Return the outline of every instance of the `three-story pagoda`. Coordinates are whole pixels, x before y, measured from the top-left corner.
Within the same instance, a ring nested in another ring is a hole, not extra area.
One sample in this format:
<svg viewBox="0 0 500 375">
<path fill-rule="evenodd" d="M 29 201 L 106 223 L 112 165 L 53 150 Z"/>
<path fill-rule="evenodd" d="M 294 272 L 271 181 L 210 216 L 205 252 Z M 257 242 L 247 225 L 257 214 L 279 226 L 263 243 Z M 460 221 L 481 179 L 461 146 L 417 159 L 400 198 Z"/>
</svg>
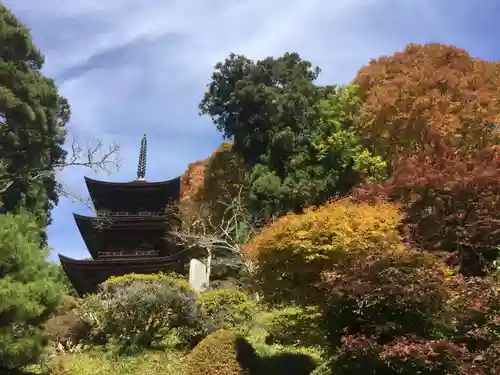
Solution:
<svg viewBox="0 0 500 375">
<path fill-rule="evenodd" d="M 92 259 L 77 260 L 58 254 L 63 268 L 79 295 L 96 292 L 99 284 L 112 276 L 119 276 L 130 273 L 152 273 L 173 271 L 184 274 L 189 260 L 185 252 L 169 240 L 168 232 L 173 224 L 173 219 L 166 214 L 166 206 L 179 201 L 180 193 L 180 177 L 162 182 L 149 182 L 145 180 L 146 164 L 146 136 L 142 140 L 136 181 L 127 182 L 104 182 L 85 177 L 85 181 L 97 215 L 93 217 L 74 214 L 75 221 Z"/>
</svg>

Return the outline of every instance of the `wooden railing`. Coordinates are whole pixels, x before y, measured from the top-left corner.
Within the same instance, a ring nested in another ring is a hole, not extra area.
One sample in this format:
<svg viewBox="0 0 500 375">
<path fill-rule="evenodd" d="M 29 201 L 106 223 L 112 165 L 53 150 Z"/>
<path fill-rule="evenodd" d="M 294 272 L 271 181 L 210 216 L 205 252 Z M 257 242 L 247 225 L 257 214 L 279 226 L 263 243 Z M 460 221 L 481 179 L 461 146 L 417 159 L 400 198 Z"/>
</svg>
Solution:
<svg viewBox="0 0 500 375">
<path fill-rule="evenodd" d="M 165 216 L 165 214 L 161 212 L 113 212 L 109 213 L 109 216 L 117 216 L 121 217 L 126 216 L 132 216 L 151 217 L 156 217 Z"/>
<path fill-rule="evenodd" d="M 98 253 L 100 259 L 101 258 L 107 258 L 134 257 L 143 257 L 156 256 L 160 255 L 158 250 L 132 250 L 134 251 L 126 250 L 114 250 L 112 251 L 103 251 Z"/>
</svg>

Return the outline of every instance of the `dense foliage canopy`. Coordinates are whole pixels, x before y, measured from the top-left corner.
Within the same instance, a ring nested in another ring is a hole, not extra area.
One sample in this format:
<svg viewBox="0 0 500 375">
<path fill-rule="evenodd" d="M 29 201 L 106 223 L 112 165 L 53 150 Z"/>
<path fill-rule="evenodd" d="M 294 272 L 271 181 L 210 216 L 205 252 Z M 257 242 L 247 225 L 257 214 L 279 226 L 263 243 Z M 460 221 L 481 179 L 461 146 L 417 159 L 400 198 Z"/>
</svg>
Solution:
<svg viewBox="0 0 500 375">
<path fill-rule="evenodd" d="M 363 201 L 376 197 L 397 202 L 405 214 L 404 220 L 408 241 L 419 248 L 436 252 L 442 251 L 452 255 L 449 260 L 458 266 L 463 273 L 483 276 L 499 255 L 500 233 L 500 156 L 498 150 L 489 148 L 467 154 L 451 147 L 442 144 L 429 147 L 418 153 L 402 159 L 397 163 L 392 177 L 382 184 L 365 185 L 355 189 L 356 196 Z"/>
<path fill-rule="evenodd" d="M 49 367 L 52 374 L 109 373 L 131 371 L 125 359 L 144 357 L 143 366 L 156 361 L 152 349 L 161 348 L 162 355 L 175 352 L 182 360 L 151 372 L 134 370 L 133 374 L 218 375 L 333 375 L 369 374 L 374 375 L 498 375 L 500 367 L 500 247 L 500 90 L 500 64 L 476 59 L 459 48 L 437 44 L 408 45 L 403 52 L 370 61 L 349 85 L 316 85 L 320 70 L 294 52 L 257 61 L 233 54 L 217 65 L 199 108 L 231 142 L 223 143 L 208 160 L 192 164 L 183 179 L 181 211 L 169 211 L 181 220 L 170 232 L 186 249 L 206 250 L 208 268 L 220 283 L 209 283 L 208 290 L 196 292 L 185 278 L 174 274 L 128 274 L 106 280 L 97 292 L 81 299 L 67 296 L 71 291 L 60 267 L 45 263 L 46 250 L 40 248 L 39 234 L 49 221 L 50 209 L 58 202 L 54 169 L 66 164 L 63 146 L 70 107 L 51 80 L 41 73 L 44 58 L 32 42 L 29 31 L 5 7 L 0 8 L 0 204 L 7 212 L 0 216 L 0 371 L 16 369 L 39 360 L 47 339 L 53 344 L 57 358 Z M 120 367 L 95 366 L 100 352 L 120 363 Z M 94 364 L 75 371 L 83 357 Z M 239 272 L 219 271 L 229 264 Z"/>
<path fill-rule="evenodd" d="M 264 229 L 246 248 L 249 257 L 256 262 L 255 281 L 265 300 L 276 302 L 290 302 L 301 303 L 314 297 L 314 288 L 322 272 L 341 262 L 347 261 L 351 256 L 360 256 L 378 249 L 401 250 L 403 246 L 398 229 L 401 219 L 395 207 L 386 203 L 366 204 L 359 204 L 347 199 L 340 199 L 315 209 L 311 208 L 300 214 L 289 214 L 279 219 Z"/>
<path fill-rule="evenodd" d="M 32 41 L 29 30 L 4 6 L 0 5 L 0 167 L 0 189 L 12 183 L 7 190 L 2 192 L 0 199 L 5 210 L 12 211 L 21 207 L 37 215 L 42 224 L 46 224 L 50 210 L 57 201 L 56 184 L 54 173 L 54 166 L 61 163 L 65 157 L 65 152 L 62 147 L 66 133 L 65 126 L 70 116 L 70 110 L 67 100 L 60 96 L 53 80 L 44 76 L 41 71 L 45 59 Z"/>
<path fill-rule="evenodd" d="M 57 280 L 52 268 L 44 261 L 49 251 L 40 249 L 39 240 L 39 227 L 34 221 L 32 217 L 26 214 L 1 214 L 0 219 L 0 284 L 0 367 L 14 368 L 31 363 L 36 362 L 41 354 L 43 347 L 42 325 L 56 310 L 63 293 L 63 287 Z"/>
<path fill-rule="evenodd" d="M 216 65 L 209 89 L 200 105 L 202 112 L 211 116 L 220 131 L 227 137 L 233 140 L 233 149 L 242 159 L 249 174 L 250 182 L 248 202 L 251 213 L 265 222 L 289 212 L 298 212 L 307 205 L 325 203 L 331 196 L 347 194 L 352 187 L 365 178 L 381 179 L 385 174 L 385 162 L 361 146 L 359 137 L 352 129 L 354 116 L 359 103 L 354 86 L 335 86 L 323 87 L 313 84 L 319 73 L 319 68 L 313 70 L 310 62 L 301 59 L 298 54 L 294 53 L 254 62 L 242 56 L 230 55 L 228 59 Z"/>
<path fill-rule="evenodd" d="M 494 125 L 500 123 L 500 70 L 497 62 L 489 62 L 471 57 L 465 50 L 452 46 L 433 43 L 423 45 L 409 44 L 402 52 L 398 52 L 391 56 L 384 56 L 373 60 L 359 71 L 354 81 L 359 87 L 358 92 L 363 103 L 358 114 L 357 128 L 371 147 L 392 162 L 400 155 L 407 155 L 438 138 L 450 141 L 453 145 L 466 150 L 472 150 L 500 143 L 500 129 Z"/>
</svg>

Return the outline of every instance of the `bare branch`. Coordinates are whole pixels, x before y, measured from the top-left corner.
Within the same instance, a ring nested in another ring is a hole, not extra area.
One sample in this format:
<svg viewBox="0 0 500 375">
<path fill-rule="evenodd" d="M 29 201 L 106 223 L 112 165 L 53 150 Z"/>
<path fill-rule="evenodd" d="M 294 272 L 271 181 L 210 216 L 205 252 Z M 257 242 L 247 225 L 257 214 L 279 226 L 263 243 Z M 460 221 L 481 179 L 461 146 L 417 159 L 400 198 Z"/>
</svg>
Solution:
<svg viewBox="0 0 500 375">
<path fill-rule="evenodd" d="M 242 195 L 242 188 L 236 197 L 230 197 L 217 203 L 225 207 L 224 214 L 216 222 L 207 204 L 189 205 L 175 209 L 167 208 L 168 213 L 178 212 L 181 217 L 181 224 L 177 227 L 172 229 L 169 233 L 177 244 L 186 248 L 196 248 L 205 251 L 207 255 L 207 268 L 210 273 L 209 265 L 212 257 L 216 252 L 230 253 L 239 258 L 248 273 L 252 273 L 253 269 L 252 263 L 246 256 L 242 248 L 247 243 L 254 234 L 254 230 L 249 221 L 249 217 L 243 204 Z"/>
<path fill-rule="evenodd" d="M 58 196 L 67 198 L 71 199 L 73 203 L 79 203 L 84 205 L 90 210 L 95 213 L 95 210 L 92 201 L 90 197 L 84 198 L 73 192 L 66 186 L 62 184 L 58 184 L 57 188 L 56 189 Z"/>
<path fill-rule="evenodd" d="M 95 139 L 87 143 L 86 147 L 84 149 L 79 142 L 77 136 L 72 139 L 71 149 L 64 162 L 55 165 L 55 169 L 62 169 L 71 166 L 81 166 L 89 168 L 97 172 L 102 171 L 110 173 L 112 169 L 119 169 L 121 162 L 120 153 L 119 155 L 120 148 L 117 143 L 112 143 L 106 148 L 104 147 L 104 143 L 100 140 Z"/>
<path fill-rule="evenodd" d="M 19 171 L 17 175 L 13 176 L 5 175 L 0 178 L 0 194 L 8 190 L 15 181 L 32 181 L 43 178 L 53 177 L 56 172 L 71 166 L 76 166 L 89 168 L 96 172 L 103 171 L 110 174 L 113 169 L 118 170 L 121 163 L 120 152 L 120 148 L 117 143 L 113 143 L 105 147 L 104 143 L 100 140 L 95 139 L 87 143 L 86 147 L 82 147 L 77 138 L 74 137 L 67 155 L 64 161 L 58 163 L 54 163 L 50 168 L 32 168 Z M 70 192 L 64 185 L 57 186 L 57 193 L 62 196 L 72 199 L 77 202 L 82 203 L 94 212 L 90 199 L 83 198 Z M 0 163 L 0 170 L 3 166 Z"/>
</svg>

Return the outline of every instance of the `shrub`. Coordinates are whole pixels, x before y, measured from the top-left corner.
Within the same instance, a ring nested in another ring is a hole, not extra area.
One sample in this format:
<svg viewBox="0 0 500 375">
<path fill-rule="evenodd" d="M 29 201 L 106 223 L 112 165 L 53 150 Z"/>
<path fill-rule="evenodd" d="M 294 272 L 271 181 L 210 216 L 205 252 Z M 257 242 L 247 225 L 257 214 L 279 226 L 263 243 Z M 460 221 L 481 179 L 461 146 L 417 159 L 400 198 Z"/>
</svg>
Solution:
<svg viewBox="0 0 500 375">
<path fill-rule="evenodd" d="M 258 303 L 244 292 L 235 288 L 226 288 L 224 289 L 217 289 L 204 292 L 200 294 L 201 303 L 203 310 L 212 326 L 218 329 L 239 329 L 244 330 L 254 318 L 259 309 Z"/>
<path fill-rule="evenodd" d="M 472 365 L 472 358 L 467 349 L 448 340 L 424 340 L 411 337 L 400 337 L 383 345 L 367 337 L 358 335 L 345 336 L 342 341 L 342 345 L 331 366 L 333 374 L 345 375 L 354 373 L 380 375 L 395 375 L 399 374 L 406 375 L 420 374 L 425 375 L 452 374 L 456 375 L 463 374 L 488 374 L 479 370 L 479 366 Z"/>
<path fill-rule="evenodd" d="M 481 357 L 484 358 L 484 362 L 493 367 L 493 363 L 500 364 L 500 287 L 499 280 L 495 278 L 468 278 L 460 277 L 455 280 L 454 293 L 451 305 L 455 313 L 456 328 L 455 341 L 462 343 L 472 352 Z"/>
<path fill-rule="evenodd" d="M 448 284 L 453 277 L 453 272 L 439 263 L 435 257 L 412 250 L 401 252 L 376 251 L 364 257 L 354 260 L 344 267 L 324 273 L 322 286 L 325 294 L 324 304 L 321 305 L 327 326 L 329 342 L 333 345 L 340 345 L 343 335 L 362 335 L 379 337 L 384 341 L 389 341 L 406 334 L 412 334 L 428 338 L 439 338 L 449 325 L 447 303 L 453 292 Z"/>
<path fill-rule="evenodd" d="M 320 273 L 353 254 L 368 253 L 381 247 L 388 250 L 403 248 L 398 228 L 401 219 L 395 207 L 385 203 L 368 204 L 370 203 L 357 204 L 349 199 L 339 199 L 320 207 L 307 209 L 303 214 L 290 214 L 276 221 L 263 230 L 246 248 L 247 254 L 256 264 L 255 276 L 256 286 L 266 300 L 274 302 L 314 302 L 315 295 L 313 286 L 319 279 Z"/>
<path fill-rule="evenodd" d="M 62 295 L 62 287 L 56 280 L 52 272 L 53 268 L 49 267 L 45 260 L 48 254 L 47 249 L 40 249 L 40 228 L 31 217 L 25 214 L 14 215 L 10 214 L 1 214 L 0 220 L 0 284 L 0 368 L 13 368 L 36 362 L 41 354 L 44 343 L 42 331 L 42 326 L 45 322 L 56 310 Z"/>
<path fill-rule="evenodd" d="M 279 309 L 275 309 L 263 315 L 261 322 L 267 333 L 266 342 L 269 344 L 277 344 L 289 346 L 302 347 L 322 346 L 325 342 L 324 333 L 321 328 L 321 322 L 323 318 L 317 307 L 313 306 L 300 307 L 296 306 L 290 306 Z"/>
<path fill-rule="evenodd" d="M 447 252 L 452 255 L 450 261 L 458 264 L 462 272 L 468 275 L 483 275 L 498 256 L 498 245 L 500 241 L 500 154 L 493 149 L 487 149 L 471 154 L 464 154 L 443 144 L 437 144 L 417 154 L 401 160 L 397 165 L 392 178 L 381 185 L 367 185 L 356 189 L 354 193 L 358 199 L 365 200 L 379 197 L 397 202 L 405 214 L 404 222 L 407 236 L 413 245 L 426 250 Z"/>
<path fill-rule="evenodd" d="M 45 325 L 44 328 L 45 337 L 50 341 L 57 346 L 61 346 L 64 350 L 68 350 L 79 344 L 88 340 L 90 336 L 91 326 L 81 318 L 76 311 L 70 311 L 62 315 L 55 316 L 48 320 Z"/>
<path fill-rule="evenodd" d="M 182 375 L 238 375 L 246 374 L 254 368 L 256 361 L 256 354 L 252 346 L 244 339 L 240 337 L 234 332 L 226 330 L 220 330 L 211 334 L 201 341 L 188 355 L 185 360 L 186 373 Z"/>
<path fill-rule="evenodd" d="M 397 157 L 411 154 L 438 138 L 450 140 L 459 148 L 471 150 L 499 144 L 500 132 L 490 125 L 499 123 L 500 105 L 500 77 L 498 63 L 488 62 L 473 58 L 464 50 L 451 46 L 433 43 L 423 45 L 413 44 L 407 45 L 404 51 L 372 60 L 368 65 L 360 69 L 354 81 L 359 87 L 358 92 L 363 103 L 359 112 L 358 129 L 369 145 L 391 162 L 395 161 Z"/>
<path fill-rule="evenodd" d="M 141 274 L 132 273 L 119 276 L 115 276 L 111 277 L 100 285 L 101 289 L 111 292 L 128 286 L 134 283 L 138 280 L 148 282 L 148 281 L 165 280 L 170 285 L 174 288 L 182 291 L 187 292 L 193 291 L 188 281 L 182 276 L 175 273 L 171 273 Z"/>
<path fill-rule="evenodd" d="M 56 315 L 63 315 L 67 313 L 72 311 L 80 306 L 81 302 L 81 300 L 70 295 L 64 295 L 61 299 L 61 300 L 56 312 Z"/>
<path fill-rule="evenodd" d="M 176 276 L 159 274 L 160 275 L 129 275 L 118 278 L 113 278 L 104 283 L 100 292 L 94 295 L 90 295 L 85 298 L 83 306 L 84 319 L 92 325 L 92 335 L 94 340 L 117 344 L 120 350 L 129 350 L 141 347 L 149 347 L 159 343 L 166 337 L 168 333 L 177 328 L 196 327 L 200 324 L 201 312 L 196 293 L 190 289 L 186 281 Z"/>
<path fill-rule="evenodd" d="M 366 373 L 377 375 L 408 374 L 486 374 L 498 358 L 495 351 L 498 341 L 498 309 L 493 307 L 496 300 L 492 288 L 479 287 L 470 280 L 454 275 L 452 270 L 442 265 L 437 258 L 427 253 L 408 250 L 404 252 L 379 251 L 350 263 L 345 267 L 324 273 L 322 286 L 325 294 L 325 302 L 321 306 L 325 323 L 324 327 L 330 347 L 332 373 L 339 374 Z M 480 293 L 481 288 L 489 291 Z"/>
</svg>

